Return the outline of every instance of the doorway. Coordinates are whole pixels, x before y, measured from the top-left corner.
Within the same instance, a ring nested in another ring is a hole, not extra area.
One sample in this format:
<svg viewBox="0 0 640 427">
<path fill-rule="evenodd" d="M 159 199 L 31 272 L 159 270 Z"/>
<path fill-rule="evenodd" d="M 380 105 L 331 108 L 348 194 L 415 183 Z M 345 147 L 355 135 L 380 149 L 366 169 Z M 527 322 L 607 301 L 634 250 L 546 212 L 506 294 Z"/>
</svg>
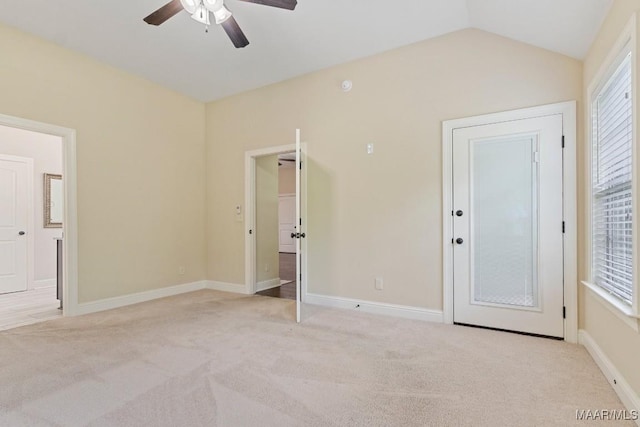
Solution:
<svg viewBox="0 0 640 427">
<path fill-rule="evenodd" d="M 296 223 L 295 152 L 262 156 L 256 159 L 255 190 L 255 208 L 256 224 L 254 232 L 256 241 L 256 270 L 257 274 L 256 295 L 287 299 L 296 300 L 296 242 L 295 235 L 297 228 Z"/>
<path fill-rule="evenodd" d="M 278 206 L 277 189 L 269 191 L 275 196 L 267 198 L 267 203 L 275 202 L 275 209 L 271 209 L 275 214 L 270 226 L 259 225 L 258 221 L 263 221 L 270 216 L 264 216 L 256 215 L 260 203 L 265 201 L 258 199 L 260 192 L 257 188 L 259 184 L 257 177 L 260 173 L 275 174 L 267 172 L 269 168 L 277 168 L 277 156 L 275 162 L 268 160 L 264 166 L 261 161 L 269 156 L 295 153 L 294 169 L 295 173 L 295 233 L 291 233 L 289 237 L 295 240 L 295 274 L 296 280 L 290 283 L 295 283 L 295 318 L 298 323 L 308 315 L 304 305 L 307 286 L 307 216 L 307 190 L 306 143 L 301 142 L 299 128 L 296 132 L 295 144 L 286 145 L 245 152 L 245 210 L 246 214 L 245 267 L 245 285 L 247 294 L 255 294 L 259 289 L 259 284 L 264 285 L 260 280 L 261 274 L 260 269 L 269 270 L 274 263 L 265 264 L 264 259 L 268 262 L 268 258 L 258 259 L 258 247 L 257 230 L 261 229 L 269 233 L 275 232 L 275 239 L 267 239 L 267 241 L 275 242 L 276 254 L 279 250 L 279 221 L 277 217 Z M 242 221 L 242 206 L 236 205 L 236 219 Z M 267 181 L 271 187 L 278 187 L 273 178 Z M 271 279 L 276 287 L 275 279 Z M 267 253 L 273 254 L 274 250 Z"/>
<path fill-rule="evenodd" d="M 261 173 L 256 173 L 256 229 L 257 251 L 269 246 L 261 242 L 267 235 L 277 241 L 277 250 L 274 244 L 271 249 L 274 260 L 277 256 L 278 271 L 276 275 L 278 280 L 268 289 L 262 289 L 258 285 L 256 295 L 259 295 L 296 300 L 296 279 L 297 275 L 296 262 L 296 243 L 295 234 L 297 229 L 296 222 L 296 189 L 295 152 L 291 152 L 258 158 L 256 165 L 258 169 L 264 169 L 262 163 L 265 161 L 277 163 L 277 167 L 273 168 L 277 173 L 277 194 L 276 199 L 277 207 L 271 202 L 275 199 L 264 202 L 264 196 L 259 192 L 264 190 L 265 185 L 261 185 L 260 180 L 274 179 Z M 262 216 L 270 217 L 272 213 L 277 214 L 277 237 L 273 230 L 268 230 L 268 227 L 273 227 L 276 222 L 268 225 Z M 260 258 L 270 258 L 264 254 L 257 254 L 258 264 L 255 269 L 261 268 Z M 265 213 L 264 209 L 273 211 Z M 273 199 L 273 192 L 269 195 Z"/>
<path fill-rule="evenodd" d="M 46 152 L 57 149 L 60 153 L 63 180 L 58 183 L 49 183 L 54 193 L 58 192 L 64 200 L 57 206 L 50 206 L 49 227 L 44 227 L 46 220 L 44 213 L 45 176 L 33 176 L 34 197 L 42 195 L 42 202 L 33 203 L 36 209 L 40 209 L 37 214 L 32 214 L 32 223 L 29 230 L 23 230 L 28 242 L 32 239 L 36 239 L 35 232 L 29 232 L 41 225 L 51 233 L 57 233 L 64 238 L 56 243 L 53 236 L 44 235 L 44 242 L 49 242 L 49 237 L 56 253 L 54 261 L 56 272 L 55 283 L 48 277 L 44 278 L 34 273 L 34 261 L 33 244 L 27 255 L 28 282 L 37 287 L 47 288 L 47 299 L 54 293 L 56 301 L 53 309 L 57 315 L 72 316 L 78 313 L 77 264 L 78 253 L 77 244 L 76 139 L 75 130 L 45 123 L 0 114 L 0 125 L 13 132 L 26 131 L 59 143 L 57 148 L 50 146 L 43 148 Z M 4 305 L 15 309 L 23 304 L 19 299 L 26 294 L 17 292 L 6 295 L 15 299 L 11 301 L 6 300 Z M 26 324 L 46 320 L 47 315 L 32 315 Z M 51 248 L 47 245 L 41 245 L 49 253 Z M 56 226 L 60 219 L 63 230 Z M 19 325 L 15 324 L 2 329 L 6 329 Z M 63 306 L 62 310 L 58 309 L 60 302 Z M 49 174 L 54 179 L 57 174 Z"/>
<path fill-rule="evenodd" d="M 63 166 L 62 138 L 56 136 L 0 125 L 0 330 L 6 329 L 56 318 L 62 315 L 61 305 L 62 295 L 58 286 L 58 240 L 62 240 L 62 221 L 64 203 L 61 182 Z"/>
<path fill-rule="evenodd" d="M 570 284 L 569 277 L 575 276 L 575 103 L 567 103 L 446 122 L 442 128 L 446 170 L 444 191 L 445 195 L 445 318 L 450 323 L 485 327 L 572 340 L 577 333 L 577 324 L 572 324 L 578 307 L 576 283 Z M 571 325 L 566 319 L 570 311 Z"/>
</svg>

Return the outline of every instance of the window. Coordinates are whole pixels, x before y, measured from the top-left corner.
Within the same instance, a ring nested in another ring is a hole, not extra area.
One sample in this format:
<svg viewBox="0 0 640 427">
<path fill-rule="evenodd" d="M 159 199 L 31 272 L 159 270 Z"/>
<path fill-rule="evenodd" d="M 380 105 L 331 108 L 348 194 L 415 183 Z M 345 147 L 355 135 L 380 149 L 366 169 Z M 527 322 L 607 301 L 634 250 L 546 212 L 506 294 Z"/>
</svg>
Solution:
<svg viewBox="0 0 640 427">
<path fill-rule="evenodd" d="M 592 279 L 594 283 L 630 306 L 633 301 L 633 244 L 632 240 L 633 218 L 633 196 L 632 185 L 633 169 L 632 156 L 633 134 L 632 73 L 631 52 L 627 48 L 617 62 L 614 71 L 595 93 L 592 103 L 592 167 L 591 171 L 592 183 L 592 231 Z"/>
</svg>

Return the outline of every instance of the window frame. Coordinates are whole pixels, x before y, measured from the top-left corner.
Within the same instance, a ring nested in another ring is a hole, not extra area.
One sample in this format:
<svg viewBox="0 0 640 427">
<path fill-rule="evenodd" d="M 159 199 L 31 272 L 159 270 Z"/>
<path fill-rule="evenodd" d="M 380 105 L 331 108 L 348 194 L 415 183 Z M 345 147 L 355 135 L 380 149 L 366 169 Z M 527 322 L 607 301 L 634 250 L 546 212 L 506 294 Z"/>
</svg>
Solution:
<svg viewBox="0 0 640 427">
<path fill-rule="evenodd" d="M 640 291 L 638 276 L 639 257 L 638 250 L 638 225 L 639 201 L 640 197 L 636 196 L 638 187 L 638 170 L 637 127 L 638 123 L 637 94 L 637 67 L 638 59 L 636 45 L 636 30 L 635 19 L 631 19 L 613 47 L 589 86 L 586 103 L 586 131 L 585 150 L 586 154 L 585 173 L 585 183 L 586 201 L 585 206 L 586 224 L 586 255 L 587 279 L 582 282 L 587 289 L 591 290 L 606 307 L 636 331 L 640 331 L 639 301 Z M 593 188 L 593 159 L 594 155 L 593 110 L 594 103 L 601 92 L 629 54 L 631 54 L 632 139 L 632 153 L 631 157 L 632 167 L 631 187 L 633 196 L 632 203 L 633 218 L 632 223 L 632 246 L 633 254 L 632 301 L 630 305 L 618 297 L 613 295 L 606 289 L 596 284 L 593 278 L 593 230 L 592 215 L 594 207 Z"/>
<path fill-rule="evenodd" d="M 592 155 L 592 163 L 586 166 L 591 167 L 591 179 L 589 183 L 591 191 L 591 202 L 589 207 L 592 219 L 596 210 L 603 207 L 598 203 L 599 199 L 609 200 L 612 204 L 611 197 L 616 198 L 625 193 L 630 194 L 632 213 L 631 229 L 632 235 L 637 223 L 633 219 L 633 207 L 635 199 L 634 191 L 633 154 L 633 131 L 635 124 L 633 106 L 633 94 L 629 93 L 630 99 L 628 103 L 631 110 L 623 109 L 622 114 L 631 116 L 631 151 L 625 159 L 631 162 L 631 173 L 625 180 L 605 189 L 598 189 L 598 184 L 602 185 L 599 175 L 605 172 L 601 168 L 602 156 L 600 143 L 604 141 L 592 133 L 589 144 Z M 592 130 L 600 129 L 600 117 L 608 115 L 616 120 L 620 116 L 617 109 L 620 104 L 614 104 L 613 109 L 617 113 L 611 114 L 613 110 L 603 111 L 598 111 L 599 98 L 607 93 L 616 82 L 613 78 L 623 70 L 629 69 L 629 74 L 632 74 L 632 65 L 634 58 L 628 44 L 626 45 L 614 63 L 613 71 L 606 76 L 596 90 L 590 104 L 591 114 L 589 118 Z M 635 251 L 635 240 L 632 236 L 631 254 L 630 259 L 632 270 L 630 289 L 632 300 L 630 301 L 615 292 L 614 288 L 620 285 L 616 280 L 608 280 L 612 283 L 608 286 L 599 283 L 594 279 L 597 263 L 594 243 L 596 236 L 595 225 L 592 220 L 590 229 L 592 245 L 591 250 L 591 282 L 622 301 L 625 305 L 633 306 L 634 282 L 636 274 L 636 265 L 634 261 Z M 603 272 L 607 275 L 611 266 L 607 263 Z M 631 78 L 629 92 L 633 91 L 633 76 Z M 612 219 L 608 215 L 604 220 L 608 223 Z M 607 242 L 611 229 L 607 226 Z M 608 248 L 611 244 L 606 244 L 604 249 Z M 610 252 L 606 249 L 605 254 Z"/>
</svg>

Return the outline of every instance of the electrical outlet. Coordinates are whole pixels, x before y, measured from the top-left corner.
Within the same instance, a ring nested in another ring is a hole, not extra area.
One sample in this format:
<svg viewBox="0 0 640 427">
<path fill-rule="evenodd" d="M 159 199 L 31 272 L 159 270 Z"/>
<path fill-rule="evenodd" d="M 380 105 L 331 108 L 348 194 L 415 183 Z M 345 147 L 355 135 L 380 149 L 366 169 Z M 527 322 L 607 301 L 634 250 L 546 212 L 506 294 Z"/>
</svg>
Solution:
<svg viewBox="0 0 640 427">
<path fill-rule="evenodd" d="M 186 271 L 184 266 L 180 266 L 179 268 L 178 266 L 178 274 L 180 275 L 184 275 Z"/>
<path fill-rule="evenodd" d="M 383 290 L 383 279 L 382 277 L 378 277 L 376 278 L 375 279 L 375 289 L 378 290 Z"/>
</svg>

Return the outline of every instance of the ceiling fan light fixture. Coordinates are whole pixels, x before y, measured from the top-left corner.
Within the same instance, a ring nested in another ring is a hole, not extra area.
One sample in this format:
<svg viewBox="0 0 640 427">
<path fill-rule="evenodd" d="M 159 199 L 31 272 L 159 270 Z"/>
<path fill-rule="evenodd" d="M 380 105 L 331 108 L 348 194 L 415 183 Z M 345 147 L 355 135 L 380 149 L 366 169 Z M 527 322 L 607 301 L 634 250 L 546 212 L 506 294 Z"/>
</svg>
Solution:
<svg viewBox="0 0 640 427">
<path fill-rule="evenodd" d="M 196 0 L 180 0 L 180 2 L 185 10 L 190 14 L 191 14 L 195 13 L 198 6 L 198 1 Z"/>
<path fill-rule="evenodd" d="M 205 8 L 203 4 L 199 4 L 201 5 L 197 6 L 195 11 L 191 16 L 193 19 L 205 25 L 210 25 L 210 23 L 209 10 Z"/>
<path fill-rule="evenodd" d="M 217 9 L 223 4 L 223 0 L 203 0 L 204 5 L 209 11 L 213 12 Z"/>
<path fill-rule="evenodd" d="M 215 19 L 216 24 L 221 24 L 229 19 L 232 15 L 231 11 L 228 9 L 223 5 L 220 8 L 214 11 L 213 12 Z"/>
<path fill-rule="evenodd" d="M 224 0 L 202 0 L 204 5 L 209 11 L 213 13 L 215 20 L 216 24 L 221 24 L 227 20 L 232 16 L 232 13 L 228 10 L 224 4 Z"/>
</svg>

